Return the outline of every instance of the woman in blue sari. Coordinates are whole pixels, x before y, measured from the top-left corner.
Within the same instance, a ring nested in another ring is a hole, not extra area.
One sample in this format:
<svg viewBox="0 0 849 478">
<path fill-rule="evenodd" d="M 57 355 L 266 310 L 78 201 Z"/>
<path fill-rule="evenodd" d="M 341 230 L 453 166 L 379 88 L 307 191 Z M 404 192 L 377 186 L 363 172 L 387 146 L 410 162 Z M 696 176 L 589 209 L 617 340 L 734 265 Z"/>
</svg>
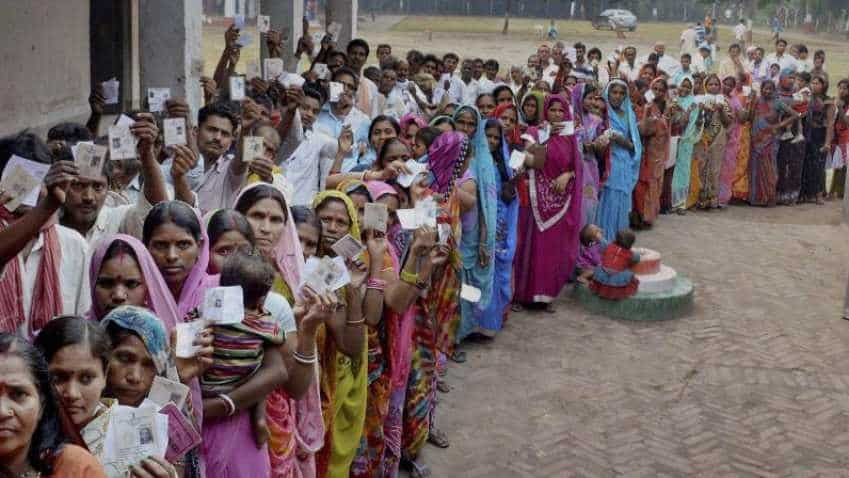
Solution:
<svg viewBox="0 0 849 478">
<path fill-rule="evenodd" d="M 616 79 L 610 82 L 604 92 L 604 99 L 608 107 L 609 126 L 611 133 L 610 140 L 611 148 L 610 171 L 601 193 L 597 222 L 604 232 L 606 241 L 613 242 L 618 231 L 629 227 L 629 215 L 631 211 L 633 190 L 638 179 L 642 150 L 637 120 L 628 95 L 628 86 L 624 81 Z"/>
<path fill-rule="evenodd" d="M 478 329 L 474 332 L 488 338 L 494 338 L 497 332 L 501 330 L 503 320 L 506 316 L 512 295 L 512 263 L 515 252 L 518 215 L 518 202 L 514 180 L 515 174 L 509 164 L 511 151 L 503 134 L 501 125 L 497 119 L 488 119 L 485 128 L 490 153 L 497 173 L 495 177 L 497 189 L 497 213 L 495 233 L 495 246 L 493 254 L 494 264 L 494 273 L 492 297 L 488 306 L 484 309 L 476 309 Z"/>
<path fill-rule="evenodd" d="M 458 344 L 478 326 L 477 319 L 490 305 L 493 295 L 493 254 L 496 243 L 497 204 L 498 186 L 496 168 L 489 148 L 485 131 L 485 122 L 475 107 L 462 105 L 453 116 L 458 131 L 469 137 L 472 155 L 467 172 L 476 183 L 477 195 L 477 205 L 462 215 L 462 233 L 460 249 L 463 264 L 462 277 L 463 284 L 479 289 L 481 293 L 480 301 L 476 303 L 461 299 L 461 320 L 456 338 Z"/>
<path fill-rule="evenodd" d="M 688 122 L 684 131 L 679 140 L 671 188 L 671 208 L 682 215 L 686 209 L 690 189 L 692 157 L 695 143 L 701 138 L 701 131 L 698 124 L 700 111 L 693 94 L 693 86 L 694 82 L 691 76 L 687 75 L 679 81 L 677 103 L 680 108 L 688 113 Z"/>
</svg>

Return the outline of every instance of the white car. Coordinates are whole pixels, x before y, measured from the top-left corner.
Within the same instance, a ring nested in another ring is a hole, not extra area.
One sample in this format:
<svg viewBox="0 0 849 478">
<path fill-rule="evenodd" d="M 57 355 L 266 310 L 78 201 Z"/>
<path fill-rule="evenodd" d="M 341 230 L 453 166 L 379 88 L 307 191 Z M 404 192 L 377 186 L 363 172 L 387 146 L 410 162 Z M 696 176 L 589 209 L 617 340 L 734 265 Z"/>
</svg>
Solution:
<svg viewBox="0 0 849 478">
<path fill-rule="evenodd" d="M 631 11 L 620 9 L 609 9 L 604 11 L 592 20 L 592 24 L 595 29 L 608 29 L 612 30 L 616 28 L 621 28 L 630 31 L 635 31 L 637 26 L 637 18 Z"/>
</svg>

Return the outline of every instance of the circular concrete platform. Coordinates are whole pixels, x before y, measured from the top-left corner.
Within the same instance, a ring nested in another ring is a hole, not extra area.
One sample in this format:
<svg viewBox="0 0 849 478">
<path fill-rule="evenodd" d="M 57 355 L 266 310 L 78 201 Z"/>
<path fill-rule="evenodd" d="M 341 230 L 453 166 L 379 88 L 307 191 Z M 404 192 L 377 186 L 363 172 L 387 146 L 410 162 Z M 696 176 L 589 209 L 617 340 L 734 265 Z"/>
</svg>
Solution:
<svg viewBox="0 0 849 478">
<path fill-rule="evenodd" d="M 641 290 L 633 296 L 627 299 L 619 301 L 608 300 L 598 297 L 586 286 L 582 284 L 576 284 L 572 293 L 573 298 L 584 306 L 590 312 L 621 320 L 648 321 L 668 320 L 678 318 L 685 315 L 691 310 L 694 298 L 694 287 L 691 281 L 678 275 L 669 288 L 660 292 L 646 292 Z"/>
</svg>

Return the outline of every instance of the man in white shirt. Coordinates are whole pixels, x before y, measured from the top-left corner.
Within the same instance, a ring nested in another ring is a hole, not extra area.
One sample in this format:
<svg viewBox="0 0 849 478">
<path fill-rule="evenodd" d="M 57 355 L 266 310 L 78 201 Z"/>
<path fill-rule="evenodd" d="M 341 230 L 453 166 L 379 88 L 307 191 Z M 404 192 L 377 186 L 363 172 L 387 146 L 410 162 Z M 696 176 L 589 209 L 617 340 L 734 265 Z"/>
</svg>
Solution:
<svg viewBox="0 0 849 478">
<path fill-rule="evenodd" d="M 695 27 L 691 25 L 687 29 L 682 32 L 680 39 L 680 43 L 681 53 L 688 53 L 693 57 L 697 52 L 697 33 Z"/>
<path fill-rule="evenodd" d="M 353 104 L 356 93 L 363 83 L 358 83 L 355 73 L 347 68 L 341 68 L 334 73 L 333 81 L 340 83 L 345 87 L 337 102 L 330 101 L 323 105 L 321 112 L 315 122 L 314 129 L 321 132 L 335 140 L 339 138 L 344 128 L 348 127 L 353 134 L 353 139 L 356 146 L 343 160 L 342 170 L 346 172 L 358 165 L 361 158 L 360 151 L 360 144 L 364 148 L 368 146 L 368 132 L 371 120 Z"/>
<path fill-rule="evenodd" d="M 406 90 L 400 90 L 397 86 L 397 74 L 394 69 L 388 68 L 381 71 L 381 78 L 378 86 L 378 90 L 380 94 L 381 114 L 389 116 L 398 119 L 409 111 L 404 93 L 409 94 L 409 88 Z"/>
<path fill-rule="evenodd" d="M 719 73 L 719 77 L 723 79 L 732 75 L 737 80 L 740 74 L 745 73 L 746 71 L 741 54 L 741 48 L 739 44 L 735 43 L 729 46 L 728 51 L 728 57 L 724 59 L 720 62 Z"/>
<path fill-rule="evenodd" d="M 747 29 L 746 20 L 741 18 L 738 23 L 735 27 L 734 31 L 735 35 L 735 40 L 741 47 L 745 45 L 746 39 L 746 35 Z"/>
<path fill-rule="evenodd" d="M 362 75 L 363 68 L 369 56 L 369 45 L 364 39 L 354 39 L 347 45 L 348 65 L 359 77 L 359 88 L 358 88 L 356 104 L 359 110 L 365 113 L 369 118 L 373 118 L 379 114 L 378 94 L 378 89 L 374 82 Z"/>
<path fill-rule="evenodd" d="M 48 298 L 43 295 L 38 297 L 34 295 L 37 290 L 46 295 L 54 292 L 44 288 L 47 278 L 39 276 L 45 254 L 50 252 L 56 261 L 55 268 L 61 300 L 55 315 L 66 314 L 81 315 L 87 312 L 92 304 L 88 278 L 88 246 L 84 238 L 74 230 L 50 222 L 55 213 L 65 201 L 69 187 L 79 174 L 77 168 L 68 161 L 53 162 L 44 179 L 36 206 L 20 205 L 10 212 L 18 222 L 5 230 L 12 232 L 19 231 L 23 234 L 4 242 L 4 247 L 12 247 L 11 254 L 15 254 L 3 267 L 0 276 L 0 287 L 8 291 L 19 291 L 22 317 L 2 317 L 0 332 L 14 333 L 31 340 L 32 311 L 36 302 L 43 304 Z M 4 169 L 12 155 L 43 164 L 51 164 L 52 160 L 45 143 L 34 133 L 27 132 L 0 139 L 0 170 Z M 23 223 L 35 217 L 39 223 L 37 232 Z M 18 274 L 13 274 L 10 267 L 11 261 L 16 261 Z M 55 244 L 45 240 L 50 237 L 55 237 Z"/>
<path fill-rule="evenodd" d="M 308 87 L 304 89 L 296 109 L 292 110 L 290 124 L 286 137 L 286 141 L 295 141 L 298 145 L 292 154 L 282 162 L 283 173 L 289 183 L 293 185 L 294 189 L 292 200 L 292 205 L 311 206 L 314 196 L 325 187 L 325 182 L 335 159 L 343 160 L 338 156 L 340 151 L 337 140 L 319 131 L 313 130 L 313 126 L 321 110 L 324 99 L 321 92 Z"/>
<path fill-rule="evenodd" d="M 796 69 L 797 72 L 811 72 L 814 66 L 812 62 L 808 59 L 809 52 L 805 44 L 800 44 L 793 47 L 791 51 L 792 56 L 796 59 L 797 68 Z"/>
<path fill-rule="evenodd" d="M 455 78 L 452 82 L 449 90 L 449 94 L 452 100 L 461 104 L 475 104 L 478 95 L 479 87 L 479 83 L 473 77 L 474 64 L 472 60 L 467 59 L 462 62 L 460 78 Z"/>
<path fill-rule="evenodd" d="M 752 77 L 752 82 L 755 84 L 761 84 L 764 80 L 769 79 L 769 65 L 764 60 L 764 50 L 760 47 L 755 47 L 751 53 L 752 58 L 748 63 L 747 68 Z"/>
<path fill-rule="evenodd" d="M 92 248 L 103 238 L 120 232 L 141 239 L 143 222 L 152 205 L 169 199 L 164 176 L 154 154 L 154 143 L 158 135 L 158 130 L 151 115 L 145 114 L 130 129 L 138 139 L 138 153 L 141 164 L 141 173 L 144 178 L 143 194 L 139 195 L 136 203 L 128 205 L 113 207 L 104 206 L 109 186 L 105 170 L 106 160 L 97 176 L 79 176 L 69 187 L 66 200 L 61 212 L 61 224 L 80 233 L 87 241 Z"/>
<path fill-rule="evenodd" d="M 787 46 L 787 41 L 783 39 L 778 39 L 775 43 L 775 53 L 768 55 L 764 60 L 767 65 L 778 64 L 782 71 L 789 68 L 795 70 L 797 67 L 797 61 L 790 55 L 785 53 Z"/>
<path fill-rule="evenodd" d="M 639 76 L 639 71 L 640 67 L 637 65 L 636 61 L 637 49 L 633 46 L 628 46 L 624 49 L 623 54 L 625 61 L 620 64 L 618 69 L 619 77 L 624 77 L 629 81 L 636 81 Z"/>
</svg>

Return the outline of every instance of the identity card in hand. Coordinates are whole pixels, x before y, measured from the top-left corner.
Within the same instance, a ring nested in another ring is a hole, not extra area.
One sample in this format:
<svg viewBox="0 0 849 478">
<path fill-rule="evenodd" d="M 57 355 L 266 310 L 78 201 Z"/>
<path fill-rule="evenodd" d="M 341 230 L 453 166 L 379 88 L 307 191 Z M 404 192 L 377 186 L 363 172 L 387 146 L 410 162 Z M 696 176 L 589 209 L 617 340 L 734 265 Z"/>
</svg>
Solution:
<svg viewBox="0 0 849 478">
<path fill-rule="evenodd" d="M 148 105 L 151 112 L 161 112 L 165 110 L 165 102 L 170 99 L 170 88 L 148 88 Z"/>
<path fill-rule="evenodd" d="M 118 104 L 119 100 L 119 91 L 120 83 L 117 79 L 113 78 L 112 79 L 102 82 L 103 95 L 105 105 L 111 105 Z"/>
<path fill-rule="evenodd" d="M 260 136 L 248 136 L 243 138 L 243 155 L 242 160 L 247 163 L 252 161 L 256 158 L 263 156 L 264 148 L 264 138 Z"/>
<path fill-rule="evenodd" d="M 356 257 L 365 249 L 362 243 L 349 234 L 340 239 L 330 247 L 337 255 L 346 259 L 350 259 Z"/>
<path fill-rule="evenodd" d="M 263 61 L 264 69 L 264 80 L 268 81 L 277 80 L 284 74 L 284 64 L 282 59 L 278 58 L 268 58 Z"/>
<path fill-rule="evenodd" d="M 332 22 L 327 28 L 327 34 L 329 34 L 333 42 L 338 42 L 339 35 L 343 26 L 337 22 Z"/>
<path fill-rule="evenodd" d="M 152 455 L 162 459 L 167 446 L 167 439 L 168 417 L 157 413 L 155 408 L 143 407 L 139 408 L 117 405 L 111 414 L 105 440 L 102 463 L 108 477 L 126 477 L 130 467 Z"/>
<path fill-rule="evenodd" d="M 185 118 L 167 118 L 163 120 L 164 132 L 164 140 L 165 146 L 182 145 L 187 145 Z"/>
<path fill-rule="evenodd" d="M 575 126 L 573 121 L 566 121 L 562 123 L 561 122 L 562 128 L 560 132 L 560 136 L 569 136 L 574 135 L 575 131 Z"/>
<path fill-rule="evenodd" d="M 197 320 L 190 322 L 181 322 L 176 324 L 177 337 L 176 344 L 176 358 L 190 358 L 195 356 L 200 348 L 200 347 L 193 344 L 196 338 L 206 326 L 205 320 Z"/>
<path fill-rule="evenodd" d="M 85 142 L 80 142 L 72 148 L 75 164 L 78 168 L 80 177 L 87 178 L 96 178 L 101 176 L 107 151 L 107 147 Z"/>
<path fill-rule="evenodd" d="M 21 205 L 34 206 L 38 201 L 39 187 L 43 181 L 50 166 L 25 159 L 19 156 L 12 155 L 3 172 L 3 178 L 0 182 L 0 190 L 12 197 L 12 200 L 6 203 L 6 209 L 13 211 Z"/>
<path fill-rule="evenodd" d="M 369 229 L 385 233 L 387 228 L 388 216 L 388 209 L 386 205 L 381 203 L 365 203 L 363 226 L 364 230 Z"/>
<path fill-rule="evenodd" d="M 257 15 L 257 29 L 259 33 L 267 33 L 271 27 L 270 16 L 264 15 Z"/>
<path fill-rule="evenodd" d="M 320 259 L 316 257 L 312 257 L 307 260 L 304 269 L 304 276 L 302 287 L 307 286 L 314 291 L 318 293 L 322 293 L 337 290 L 350 282 L 350 275 L 345 265 L 344 258 L 340 256 L 332 259 L 326 256 Z"/>
<path fill-rule="evenodd" d="M 137 157 L 136 146 L 137 142 L 136 138 L 132 133 L 129 126 L 116 124 L 110 127 L 108 132 L 109 142 L 110 158 L 114 160 L 133 159 Z"/>
<path fill-rule="evenodd" d="M 514 170 L 518 170 L 525 164 L 526 154 L 523 152 L 516 150 L 514 150 L 511 154 L 509 161 L 509 166 Z"/>
<path fill-rule="evenodd" d="M 233 101 L 242 101 L 245 97 L 245 76 L 231 76 L 229 79 L 229 87 L 230 99 Z"/>
<path fill-rule="evenodd" d="M 299 88 L 303 86 L 306 80 L 300 75 L 289 73 L 285 73 L 280 81 L 282 85 L 286 88 Z"/>
<path fill-rule="evenodd" d="M 327 64 L 323 63 L 317 63 L 313 65 L 313 69 L 317 75 L 318 79 L 327 80 L 329 76 L 329 70 Z"/>
<path fill-rule="evenodd" d="M 180 411 L 181 408 L 172 403 L 168 403 L 160 409 L 158 413 L 167 416 L 168 420 L 168 444 L 165 456 L 166 460 L 172 463 L 175 462 L 188 452 L 200 444 L 202 440 L 195 428 L 187 418 Z"/>
<path fill-rule="evenodd" d="M 342 93 L 344 92 L 344 86 L 342 83 L 334 82 L 329 82 L 329 90 L 330 102 L 338 102 Z"/>
<path fill-rule="evenodd" d="M 224 286 L 207 289 L 205 292 L 202 312 L 202 316 L 204 320 L 211 324 L 222 325 L 236 324 L 241 323 L 244 317 L 244 313 L 243 290 L 241 286 Z"/>
<path fill-rule="evenodd" d="M 178 409 L 182 409 L 189 392 L 189 387 L 179 382 L 160 376 L 155 376 L 147 398 L 161 407 L 163 407 L 170 402 L 177 406 Z"/>
<path fill-rule="evenodd" d="M 397 177 L 398 184 L 405 188 L 409 188 L 420 174 L 427 173 L 428 169 L 426 164 L 420 163 L 410 158 L 405 164 L 406 168 L 410 171 L 410 174 L 402 173 Z"/>
</svg>

